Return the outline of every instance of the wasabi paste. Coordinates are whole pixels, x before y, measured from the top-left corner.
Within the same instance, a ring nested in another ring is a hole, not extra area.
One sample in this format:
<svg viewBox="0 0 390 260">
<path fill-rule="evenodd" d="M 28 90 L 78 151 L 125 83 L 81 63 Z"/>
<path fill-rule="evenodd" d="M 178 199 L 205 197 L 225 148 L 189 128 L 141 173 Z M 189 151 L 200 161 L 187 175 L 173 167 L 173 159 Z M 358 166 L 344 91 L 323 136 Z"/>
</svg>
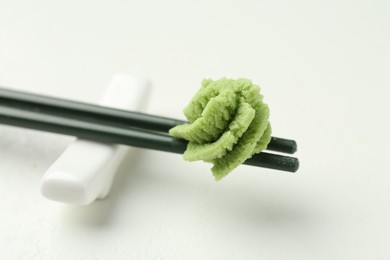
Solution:
<svg viewBox="0 0 390 260">
<path fill-rule="evenodd" d="M 220 180 L 238 166 L 244 162 L 254 154 L 258 153 L 265 149 L 270 141 L 271 137 L 271 127 L 269 121 L 269 109 L 267 105 L 263 103 L 263 97 L 260 93 L 260 88 L 247 79 L 231 79 L 223 78 L 215 81 L 210 79 L 203 80 L 202 86 L 184 110 L 184 113 L 189 123 L 173 127 L 169 132 L 172 136 L 185 139 L 189 142 L 186 150 L 183 155 L 183 158 L 188 161 L 202 160 L 206 162 L 210 162 L 214 165 L 211 170 L 216 180 Z"/>
</svg>

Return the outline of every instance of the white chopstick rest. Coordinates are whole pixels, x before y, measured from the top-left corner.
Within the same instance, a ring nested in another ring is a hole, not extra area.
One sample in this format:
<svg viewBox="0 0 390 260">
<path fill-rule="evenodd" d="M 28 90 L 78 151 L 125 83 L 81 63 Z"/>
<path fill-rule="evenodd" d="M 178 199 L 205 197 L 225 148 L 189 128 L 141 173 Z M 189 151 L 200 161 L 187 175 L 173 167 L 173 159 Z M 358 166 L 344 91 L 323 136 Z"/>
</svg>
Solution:
<svg viewBox="0 0 390 260">
<path fill-rule="evenodd" d="M 119 165 L 129 148 L 125 146 L 101 143 L 77 139 L 71 143 L 63 153 L 46 172 L 41 182 L 41 192 L 43 196 L 49 199 L 70 204 L 81 205 L 87 205 L 98 199 L 102 199 L 107 196 L 111 187 L 112 181 Z M 148 94 L 150 86 L 146 80 L 141 79 L 125 75 L 117 75 L 113 79 L 102 98 L 100 104 L 109 107 L 139 111 L 142 105 L 144 104 Z"/>
</svg>

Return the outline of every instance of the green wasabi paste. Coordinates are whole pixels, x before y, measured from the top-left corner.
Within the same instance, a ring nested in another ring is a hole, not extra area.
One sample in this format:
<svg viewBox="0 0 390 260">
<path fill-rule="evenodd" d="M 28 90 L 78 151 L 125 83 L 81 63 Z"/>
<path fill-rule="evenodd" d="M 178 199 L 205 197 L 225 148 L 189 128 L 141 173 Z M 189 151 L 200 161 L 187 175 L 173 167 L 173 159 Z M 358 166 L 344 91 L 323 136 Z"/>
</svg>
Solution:
<svg viewBox="0 0 390 260">
<path fill-rule="evenodd" d="M 254 154 L 258 153 L 265 149 L 270 141 L 271 137 L 271 127 L 269 121 L 269 109 L 267 105 L 263 103 L 263 97 L 260 93 L 260 88 L 247 79 L 238 79 L 236 80 L 224 78 L 215 81 L 210 79 L 203 80 L 202 86 L 184 110 L 184 113 L 189 123 L 177 126 L 169 130 L 169 134 L 175 137 L 183 138 L 189 141 L 187 148 L 182 157 L 188 161 L 202 160 L 206 162 L 210 162 L 214 165 L 211 170 L 216 180 L 220 180 L 238 166 L 244 162 Z"/>
</svg>

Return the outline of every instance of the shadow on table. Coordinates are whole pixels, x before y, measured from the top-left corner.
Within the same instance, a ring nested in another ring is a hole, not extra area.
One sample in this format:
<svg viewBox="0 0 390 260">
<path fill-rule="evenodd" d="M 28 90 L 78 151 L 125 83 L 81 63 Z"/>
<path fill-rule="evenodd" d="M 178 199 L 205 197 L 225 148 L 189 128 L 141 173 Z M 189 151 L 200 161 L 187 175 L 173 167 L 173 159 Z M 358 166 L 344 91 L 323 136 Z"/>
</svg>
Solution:
<svg viewBox="0 0 390 260">
<path fill-rule="evenodd" d="M 121 166 L 113 184 L 111 192 L 107 199 L 97 201 L 88 206 L 69 206 L 64 209 L 63 221 L 68 224 L 93 228 L 102 229 L 115 225 L 124 225 L 123 221 L 131 221 L 131 219 L 124 220 L 124 216 L 131 216 L 131 210 L 143 208 L 141 203 L 145 203 L 145 196 L 154 197 L 149 200 L 157 204 L 166 204 L 167 198 L 171 208 L 184 216 L 192 211 L 200 218 L 199 222 L 207 223 L 218 226 L 222 223 L 249 225 L 257 228 L 268 227 L 284 228 L 306 226 L 312 222 L 318 220 L 318 212 L 310 207 L 310 203 L 301 203 L 305 199 L 298 197 L 296 202 L 288 196 L 289 191 L 283 192 L 281 196 L 275 196 L 275 191 L 263 184 L 259 184 L 259 188 L 255 190 L 248 190 L 239 185 L 222 185 L 211 180 L 208 183 L 184 174 L 177 174 L 177 167 L 170 167 L 169 162 L 163 167 L 164 171 L 157 172 L 160 167 L 147 163 L 149 152 L 139 149 L 134 149 Z M 143 196 L 140 202 L 136 196 Z"/>
</svg>

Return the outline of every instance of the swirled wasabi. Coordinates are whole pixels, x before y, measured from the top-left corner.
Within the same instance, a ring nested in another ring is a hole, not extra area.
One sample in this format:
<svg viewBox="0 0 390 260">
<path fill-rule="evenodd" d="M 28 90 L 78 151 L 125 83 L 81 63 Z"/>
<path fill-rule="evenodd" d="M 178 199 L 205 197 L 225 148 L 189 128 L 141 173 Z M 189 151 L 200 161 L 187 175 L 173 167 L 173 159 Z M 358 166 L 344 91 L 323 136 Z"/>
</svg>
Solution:
<svg viewBox="0 0 390 260">
<path fill-rule="evenodd" d="M 224 78 L 217 80 L 206 79 L 202 81 L 202 86 L 189 103 L 184 110 L 184 114 L 188 120 L 187 124 L 180 125 L 170 129 L 169 134 L 175 137 L 183 138 L 189 141 L 187 148 L 182 157 L 188 161 L 193 161 L 202 160 L 206 162 L 210 162 L 214 165 L 211 170 L 216 180 L 220 180 L 238 166 L 250 158 L 255 154 L 260 152 L 266 148 L 271 138 L 271 127 L 269 121 L 269 108 L 263 101 L 263 97 L 260 93 L 260 88 L 247 79 L 231 79 Z"/>
</svg>

